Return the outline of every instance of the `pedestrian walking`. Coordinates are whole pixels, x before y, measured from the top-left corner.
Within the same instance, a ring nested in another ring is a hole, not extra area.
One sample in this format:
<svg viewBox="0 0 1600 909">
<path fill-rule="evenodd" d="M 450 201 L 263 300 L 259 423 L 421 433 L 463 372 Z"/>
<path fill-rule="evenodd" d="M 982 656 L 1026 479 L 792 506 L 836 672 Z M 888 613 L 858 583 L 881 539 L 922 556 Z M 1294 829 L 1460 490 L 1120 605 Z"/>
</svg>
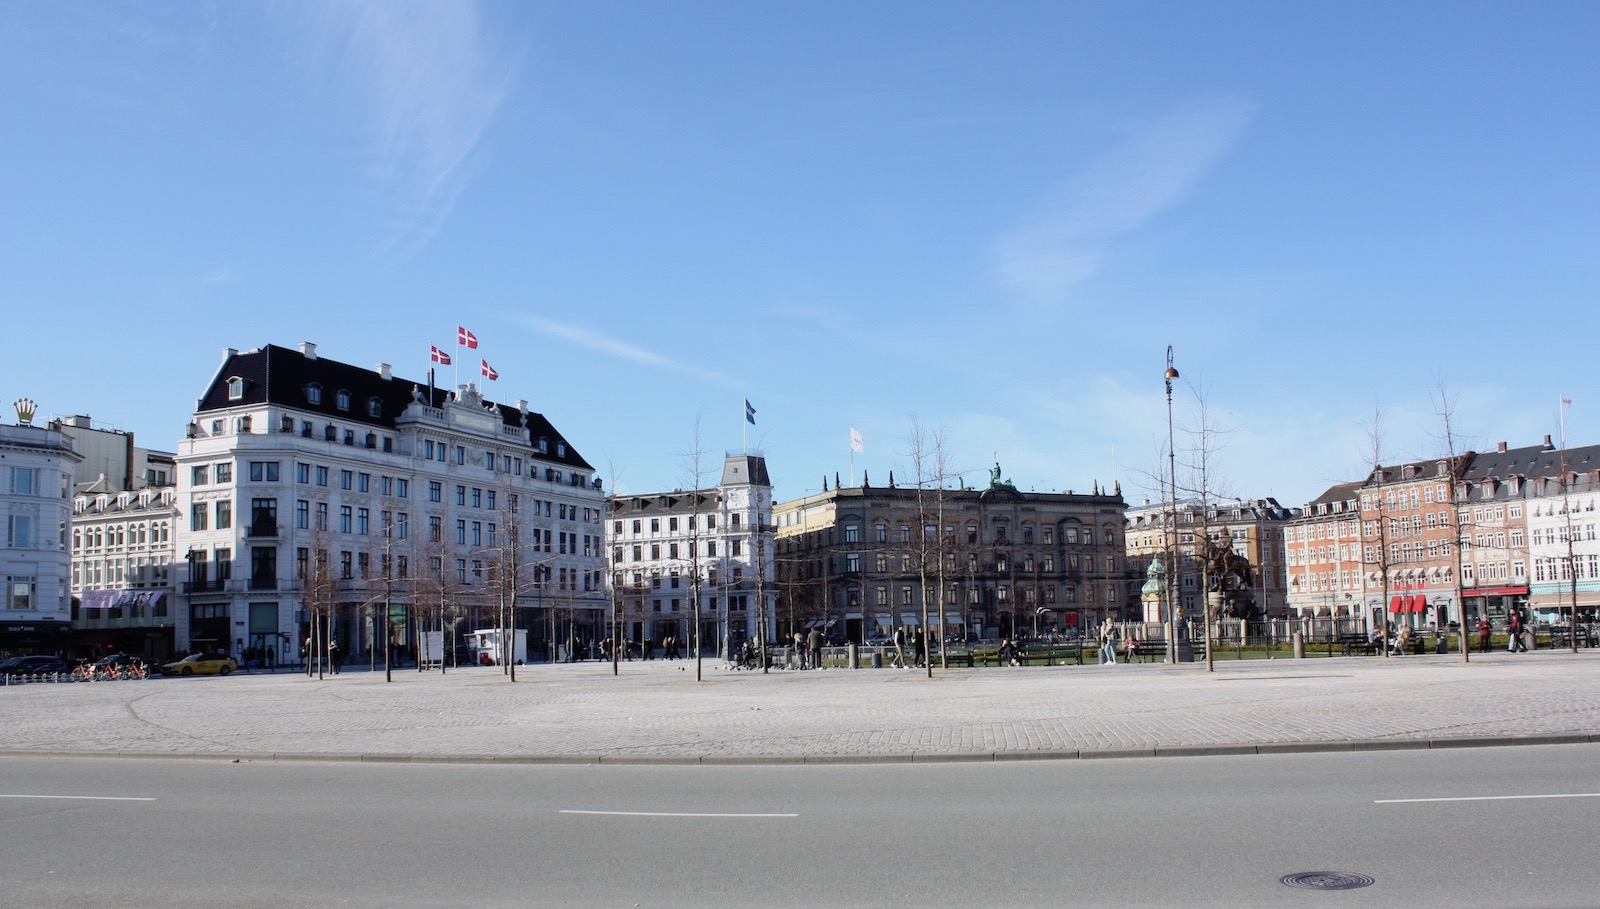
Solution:
<svg viewBox="0 0 1600 909">
<path fill-rule="evenodd" d="M 814 626 L 808 634 L 806 643 L 807 659 L 810 669 L 821 669 L 822 637 L 820 631 Z"/>
<path fill-rule="evenodd" d="M 1477 631 L 1479 638 L 1479 650 L 1483 653 L 1488 653 L 1490 649 L 1491 625 L 1488 614 L 1480 615 L 1477 626 Z"/>
<path fill-rule="evenodd" d="M 328 658 L 331 670 L 333 674 L 339 674 L 341 669 L 340 648 L 337 640 L 330 639 L 328 646 Z"/>
<path fill-rule="evenodd" d="M 894 651 L 893 666 L 897 668 L 905 668 L 904 653 L 903 647 L 904 639 L 904 632 L 902 627 L 896 626 L 892 635 L 892 643 Z"/>
<path fill-rule="evenodd" d="M 803 645 L 803 636 L 798 630 L 792 633 L 792 642 L 796 660 L 798 664 L 798 668 L 803 671 L 809 668 L 808 655 Z"/>
<path fill-rule="evenodd" d="M 1524 632 L 1523 620 L 1519 610 L 1512 609 L 1509 616 L 1509 628 L 1508 651 L 1513 652 L 1526 652 L 1527 648 L 1523 638 Z"/>
</svg>

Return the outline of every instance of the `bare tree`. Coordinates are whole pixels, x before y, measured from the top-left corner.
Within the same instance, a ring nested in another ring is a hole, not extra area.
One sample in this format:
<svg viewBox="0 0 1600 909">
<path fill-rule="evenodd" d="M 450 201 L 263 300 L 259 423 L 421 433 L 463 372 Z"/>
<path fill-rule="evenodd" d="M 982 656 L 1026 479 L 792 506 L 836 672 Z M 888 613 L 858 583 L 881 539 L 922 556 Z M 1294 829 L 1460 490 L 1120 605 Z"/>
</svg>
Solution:
<svg viewBox="0 0 1600 909">
<path fill-rule="evenodd" d="M 1205 650 L 1207 670 L 1214 671 L 1213 624 L 1216 619 L 1211 587 L 1222 584 L 1220 576 L 1214 576 L 1214 567 L 1222 562 L 1226 554 L 1219 551 L 1220 543 L 1212 538 L 1211 525 L 1216 500 L 1229 497 L 1217 475 L 1217 458 L 1232 427 L 1220 424 L 1209 406 L 1209 393 L 1201 381 L 1190 385 L 1195 401 L 1192 423 L 1182 430 L 1189 443 L 1183 455 L 1186 477 L 1174 485 L 1192 498 L 1198 517 L 1198 528 L 1193 550 L 1199 573 L 1205 632 Z"/>
<path fill-rule="evenodd" d="M 1452 581 L 1462 663 L 1470 661 L 1462 576 L 1462 556 L 1463 542 L 1459 516 L 1461 512 L 1455 502 L 1457 486 L 1463 472 L 1462 461 L 1457 450 L 1458 437 L 1455 417 L 1457 405 L 1456 397 L 1449 390 L 1442 376 L 1436 376 L 1430 398 L 1440 422 L 1438 439 L 1446 454 L 1451 489 L 1450 501 L 1445 513 L 1456 561 L 1452 575 Z M 1445 630 L 1442 622 L 1439 631 L 1442 635 Z"/>
<path fill-rule="evenodd" d="M 921 623 L 927 676 L 931 678 L 933 669 L 930 635 L 930 619 L 937 618 L 941 668 L 947 668 L 948 662 L 943 630 L 945 623 L 945 555 L 947 548 L 944 526 L 947 473 L 948 469 L 945 432 L 942 426 L 929 431 L 913 413 L 908 442 L 915 496 L 917 529 L 911 536 L 911 554 L 917 574 L 921 606 Z M 930 593 L 934 602 L 934 613 L 930 615 Z"/>
<path fill-rule="evenodd" d="M 1376 567 L 1381 578 L 1382 594 L 1380 605 L 1381 650 L 1387 659 L 1389 634 L 1388 605 L 1390 601 L 1391 561 L 1388 549 L 1388 531 L 1385 518 L 1384 487 L 1387 477 L 1387 470 L 1384 465 L 1383 432 L 1383 414 L 1381 408 L 1375 407 L 1372 421 L 1367 427 L 1370 472 L 1367 485 L 1375 485 L 1371 495 L 1376 517 L 1372 534 L 1363 527 L 1363 564 Z M 1366 552 L 1365 540 L 1369 537 L 1376 537 L 1375 553 Z M 1363 506 L 1362 515 L 1365 520 L 1366 510 Z"/>
<path fill-rule="evenodd" d="M 327 534 L 324 526 L 318 526 L 313 532 L 307 559 L 297 565 L 297 572 L 301 573 L 302 589 L 302 605 L 310 622 L 309 636 L 303 644 L 307 674 L 322 678 L 326 669 L 327 643 L 333 613 L 339 599 L 339 585 L 333 574 L 327 544 Z"/>
<path fill-rule="evenodd" d="M 688 482 L 688 494 L 690 505 L 688 551 L 690 591 L 693 603 L 691 610 L 692 629 L 690 639 L 695 654 L 696 680 L 703 681 L 703 643 L 701 639 L 701 559 L 703 548 L 700 544 L 702 493 L 705 478 L 704 453 L 701 436 L 702 414 L 697 413 L 693 427 L 690 450 L 680 455 L 680 466 Z"/>
</svg>

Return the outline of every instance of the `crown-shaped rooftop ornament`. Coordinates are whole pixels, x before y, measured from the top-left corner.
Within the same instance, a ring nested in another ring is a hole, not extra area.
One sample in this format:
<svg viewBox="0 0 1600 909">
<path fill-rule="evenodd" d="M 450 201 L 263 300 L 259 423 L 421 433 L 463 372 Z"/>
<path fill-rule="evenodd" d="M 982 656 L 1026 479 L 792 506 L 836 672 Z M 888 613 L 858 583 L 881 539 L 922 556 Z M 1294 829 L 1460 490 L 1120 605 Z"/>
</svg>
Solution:
<svg viewBox="0 0 1600 909">
<path fill-rule="evenodd" d="M 24 397 L 15 401 L 14 405 L 19 425 L 30 426 L 37 411 L 37 404 L 31 399 Z"/>
</svg>

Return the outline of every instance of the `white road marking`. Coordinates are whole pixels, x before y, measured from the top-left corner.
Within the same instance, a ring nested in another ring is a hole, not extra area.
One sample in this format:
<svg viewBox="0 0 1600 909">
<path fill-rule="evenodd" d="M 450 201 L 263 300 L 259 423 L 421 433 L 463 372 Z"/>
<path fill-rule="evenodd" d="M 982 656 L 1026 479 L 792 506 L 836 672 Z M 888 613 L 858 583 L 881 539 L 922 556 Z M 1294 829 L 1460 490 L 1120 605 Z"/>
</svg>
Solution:
<svg viewBox="0 0 1600 909">
<path fill-rule="evenodd" d="M 561 809 L 558 813 L 565 814 L 640 817 L 722 818 L 794 818 L 800 816 L 796 813 L 714 813 L 621 811 Z"/>
<path fill-rule="evenodd" d="M 123 801 L 152 802 L 157 799 L 150 797 L 115 797 L 71 795 L 6 794 L 5 794 L 0 794 L 0 798 L 21 799 L 85 800 Z"/>
<path fill-rule="evenodd" d="M 1600 798 L 1600 793 L 1565 793 L 1559 794 L 1516 795 L 1500 796 L 1454 797 L 1374 800 L 1376 804 L 1389 804 L 1441 802 L 1490 801 L 1513 800 L 1554 799 L 1577 798 Z"/>
</svg>

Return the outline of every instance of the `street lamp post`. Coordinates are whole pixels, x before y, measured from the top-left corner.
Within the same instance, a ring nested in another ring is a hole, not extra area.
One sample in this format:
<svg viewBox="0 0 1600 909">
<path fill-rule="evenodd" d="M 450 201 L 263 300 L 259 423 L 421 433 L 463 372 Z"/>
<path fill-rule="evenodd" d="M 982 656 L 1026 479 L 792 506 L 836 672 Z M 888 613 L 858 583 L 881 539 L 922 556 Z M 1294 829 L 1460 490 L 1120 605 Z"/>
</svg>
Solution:
<svg viewBox="0 0 1600 909">
<path fill-rule="evenodd" d="M 1173 588 L 1177 577 L 1176 552 L 1177 535 L 1175 459 L 1172 408 L 1172 381 L 1180 376 L 1173 364 L 1173 347 L 1168 345 L 1164 378 L 1166 397 L 1169 437 L 1169 487 L 1171 491 L 1169 501 L 1171 521 L 1167 543 L 1171 567 L 1167 589 L 1167 626 L 1166 630 L 1168 663 L 1176 664 L 1178 656 Z"/>
</svg>

